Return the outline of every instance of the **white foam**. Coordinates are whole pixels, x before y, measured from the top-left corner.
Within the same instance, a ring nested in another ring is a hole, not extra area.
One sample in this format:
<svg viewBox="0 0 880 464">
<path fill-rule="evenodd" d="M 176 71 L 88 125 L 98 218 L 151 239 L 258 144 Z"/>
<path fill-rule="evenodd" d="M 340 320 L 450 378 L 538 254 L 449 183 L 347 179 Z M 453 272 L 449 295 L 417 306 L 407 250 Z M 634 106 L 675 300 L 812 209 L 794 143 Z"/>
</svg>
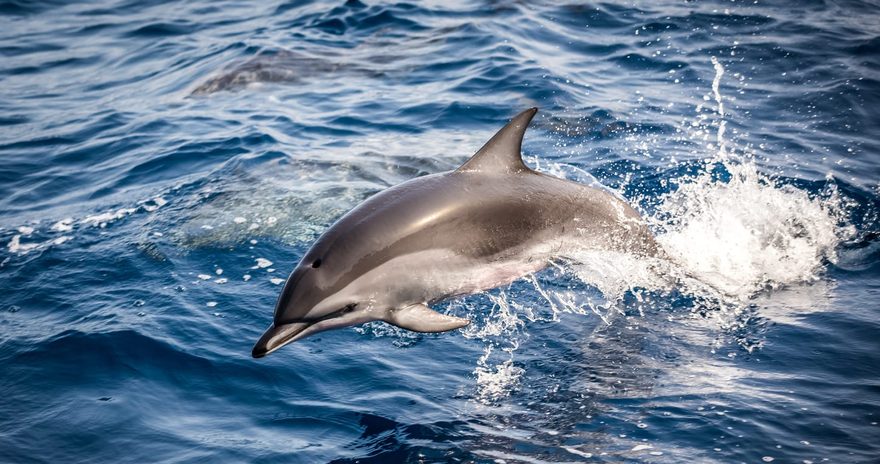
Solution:
<svg viewBox="0 0 880 464">
<path fill-rule="evenodd" d="M 37 247 L 39 245 L 36 243 L 21 243 L 21 239 L 22 235 L 14 235 L 10 241 L 7 245 L 9 252 L 23 254 L 28 252 Z"/>
<path fill-rule="evenodd" d="M 28 237 L 36 231 L 33 227 L 22 226 L 17 229 L 21 233 L 13 236 L 7 244 L 8 252 L 23 255 L 35 250 L 44 249 L 52 245 L 60 245 L 72 239 L 72 237 L 63 235 L 40 242 L 34 242 L 22 243 L 21 238 Z"/>
<path fill-rule="evenodd" d="M 494 350 L 492 345 L 487 346 L 483 354 L 479 359 L 474 372 L 478 389 L 478 398 L 485 402 L 490 402 L 507 395 L 514 388 L 525 371 L 523 368 L 514 365 L 512 352 L 516 350 L 519 344 L 515 344 L 503 350 L 507 353 L 507 358 L 499 363 L 489 361 Z"/>
<path fill-rule="evenodd" d="M 836 247 L 854 233 L 853 227 L 841 224 L 843 206 L 833 193 L 823 197 L 812 196 L 806 192 L 790 186 L 782 185 L 759 173 L 752 163 L 728 164 L 727 169 L 733 174 L 729 182 L 717 181 L 707 174 L 683 180 L 678 189 L 664 196 L 655 214 L 649 219 L 661 232 L 657 239 L 670 256 L 690 275 L 728 295 L 743 300 L 767 289 L 814 281 L 823 273 L 825 260 L 836 261 Z"/>
<path fill-rule="evenodd" d="M 593 457 L 592 453 L 582 451 L 570 446 L 562 446 L 562 449 L 566 450 L 568 452 L 587 459 L 591 459 Z"/>
<path fill-rule="evenodd" d="M 88 216 L 81 220 L 80 223 L 90 225 L 97 226 L 101 228 L 105 228 L 109 224 L 116 220 L 120 219 L 135 212 L 137 208 L 121 208 L 117 210 Z"/>
<path fill-rule="evenodd" d="M 62 232 L 67 232 L 73 229 L 72 223 L 75 222 L 73 218 L 68 217 L 57 222 L 51 226 L 51 231 Z"/>
<path fill-rule="evenodd" d="M 147 212 L 153 212 L 168 203 L 163 197 L 159 196 L 139 203 L 143 209 Z"/>
</svg>

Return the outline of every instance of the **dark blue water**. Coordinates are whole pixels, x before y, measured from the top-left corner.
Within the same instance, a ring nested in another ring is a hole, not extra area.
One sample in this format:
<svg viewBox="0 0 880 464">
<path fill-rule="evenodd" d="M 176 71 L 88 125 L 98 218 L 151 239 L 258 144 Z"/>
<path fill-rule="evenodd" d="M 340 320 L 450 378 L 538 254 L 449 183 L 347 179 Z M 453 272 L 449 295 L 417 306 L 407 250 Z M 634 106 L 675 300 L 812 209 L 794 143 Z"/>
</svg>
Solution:
<svg viewBox="0 0 880 464">
<path fill-rule="evenodd" d="M 880 4 L 871 1 L 606 3 L 591 5 L 523 2 L 399 3 L 360 2 L 75 2 L 0 0 L 0 419 L 0 462 L 716 462 L 878 462 L 880 439 Z M 609 187 L 640 208 L 675 261 L 674 271 L 618 257 L 594 256 L 553 267 L 505 287 L 439 306 L 476 322 L 466 331 L 421 336 L 377 324 L 319 334 L 256 361 L 249 350 L 270 321 L 280 284 L 314 239 L 340 215 L 377 191 L 411 178 L 456 168 L 515 113 L 531 105 L 542 109 L 524 142 L 528 162 L 546 172 Z"/>
</svg>

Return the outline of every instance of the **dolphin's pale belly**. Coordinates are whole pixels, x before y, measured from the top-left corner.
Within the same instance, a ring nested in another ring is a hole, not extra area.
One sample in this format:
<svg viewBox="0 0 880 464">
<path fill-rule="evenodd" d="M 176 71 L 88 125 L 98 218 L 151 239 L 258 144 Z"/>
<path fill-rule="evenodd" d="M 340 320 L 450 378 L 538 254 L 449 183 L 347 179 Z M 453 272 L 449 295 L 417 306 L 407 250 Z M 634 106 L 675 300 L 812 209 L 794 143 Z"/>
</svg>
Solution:
<svg viewBox="0 0 880 464">
<path fill-rule="evenodd" d="M 527 251 L 510 258 L 482 259 L 461 255 L 451 250 L 443 249 L 425 250 L 396 257 L 378 266 L 354 281 L 340 293 L 357 292 L 370 295 L 369 302 L 384 301 L 383 306 L 405 307 L 411 304 L 436 302 L 453 296 L 473 294 L 509 283 L 521 277 L 545 268 L 553 257 L 551 252 L 559 248 L 557 244 L 537 243 Z M 328 307 L 340 306 L 344 302 L 327 301 Z"/>
<path fill-rule="evenodd" d="M 452 265 L 440 270 L 433 270 L 434 274 L 427 279 L 425 291 L 425 301 L 430 302 L 442 300 L 454 296 L 471 294 L 498 287 L 514 281 L 519 278 L 542 269 L 549 264 L 550 256 L 543 254 L 535 254 L 526 259 L 512 259 L 493 261 L 482 261 L 464 257 L 450 260 Z"/>
</svg>

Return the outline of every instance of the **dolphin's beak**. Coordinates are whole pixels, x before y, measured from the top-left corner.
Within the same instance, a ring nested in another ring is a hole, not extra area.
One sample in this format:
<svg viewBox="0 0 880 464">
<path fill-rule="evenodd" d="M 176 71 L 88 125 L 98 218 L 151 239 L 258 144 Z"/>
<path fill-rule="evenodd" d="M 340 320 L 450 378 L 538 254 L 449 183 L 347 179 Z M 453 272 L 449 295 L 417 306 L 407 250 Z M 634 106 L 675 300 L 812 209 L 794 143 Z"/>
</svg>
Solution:
<svg viewBox="0 0 880 464">
<path fill-rule="evenodd" d="M 252 355 L 255 358 L 260 358 L 299 338 L 298 335 L 304 335 L 303 332 L 313 323 L 303 322 L 291 323 L 278 325 L 272 324 L 265 332 L 253 348 Z"/>
<path fill-rule="evenodd" d="M 252 354 L 254 358 L 260 358 L 290 343 L 327 330 L 360 324 L 377 319 L 368 311 L 352 312 L 356 305 L 352 304 L 344 307 L 335 312 L 311 321 L 293 322 L 280 324 L 274 323 L 268 328 L 253 348 Z"/>
</svg>

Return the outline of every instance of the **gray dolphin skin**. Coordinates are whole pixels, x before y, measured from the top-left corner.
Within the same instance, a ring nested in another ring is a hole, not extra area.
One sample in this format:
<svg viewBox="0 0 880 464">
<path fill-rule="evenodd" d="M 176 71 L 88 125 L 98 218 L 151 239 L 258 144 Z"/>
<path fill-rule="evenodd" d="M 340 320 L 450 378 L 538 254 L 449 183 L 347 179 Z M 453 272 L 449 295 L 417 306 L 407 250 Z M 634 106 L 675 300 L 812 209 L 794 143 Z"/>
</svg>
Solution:
<svg viewBox="0 0 880 464">
<path fill-rule="evenodd" d="M 517 115 L 459 169 L 412 179 L 372 196 L 338 220 L 313 245 L 288 278 L 276 305 L 273 322 L 253 348 L 253 357 L 260 358 L 289 343 L 326 330 L 381 320 L 405 329 L 420 332 L 443 332 L 467 326 L 469 320 L 435 312 L 428 305 L 455 296 L 471 294 L 496 287 L 548 266 L 553 259 L 564 258 L 569 250 L 610 250 L 654 257 L 663 254 L 638 213 L 624 202 L 606 192 L 531 170 L 520 157 L 523 136 L 538 108 L 531 108 Z"/>
</svg>

